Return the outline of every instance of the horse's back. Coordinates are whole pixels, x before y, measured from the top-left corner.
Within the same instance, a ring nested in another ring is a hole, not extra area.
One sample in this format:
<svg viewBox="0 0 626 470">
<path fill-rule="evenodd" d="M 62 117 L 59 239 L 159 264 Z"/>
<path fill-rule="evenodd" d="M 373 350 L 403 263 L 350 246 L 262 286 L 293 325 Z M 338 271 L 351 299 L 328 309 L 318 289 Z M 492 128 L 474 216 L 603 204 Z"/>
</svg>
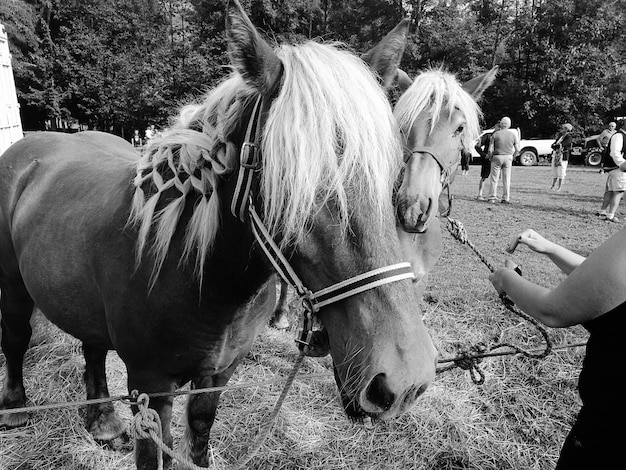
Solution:
<svg viewBox="0 0 626 470">
<path fill-rule="evenodd" d="M 12 145 L 0 158 L 0 223 L 4 229 L 8 226 L 14 228 L 20 222 L 20 218 L 31 213 L 56 211 L 59 216 L 68 211 L 77 213 L 127 202 L 121 196 L 131 194 L 131 181 L 134 176 L 134 169 L 138 156 L 130 144 L 118 137 L 100 132 L 88 131 L 74 134 L 50 133 L 38 133 L 25 138 Z M 97 216 L 102 219 L 103 212 Z"/>
<path fill-rule="evenodd" d="M 95 158 L 123 158 L 131 160 L 137 158 L 136 153 L 131 145 L 123 139 L 114 135 L 96 131 L 86 131 L 73 134 L 50 132 L 39 132 L 28 136 L 16 142 L 0 156 L 0 163 L 9 160 L 13 162 L 20 161 L 26 161 L 34 159 L 61 157 L 68 159 L 80 158 L 84 159 Z"/>
<path fill-rule="evenodd" d="M 0 158 L 0 288 L 9 288 L 14 283 L 23 282 L 36 303 L 48 317 L 66 316 L 68 320 L 81 309 L 104 312 L 101 298 L 102 278 L 108 267 L 103 265 L 124 258 L 124 265 L 132 265 L 126 261 L 133 258 L 133 241 L 123 233 L 129 212 L 135 166 L 138 157 L 132 147 L 121 138 L 98 132 L 86 132 L 74 134 L 39 133 L 20 140 L 8 149 Z M 61 318 L 59 326 L 65 327 Z"/>
</svg>

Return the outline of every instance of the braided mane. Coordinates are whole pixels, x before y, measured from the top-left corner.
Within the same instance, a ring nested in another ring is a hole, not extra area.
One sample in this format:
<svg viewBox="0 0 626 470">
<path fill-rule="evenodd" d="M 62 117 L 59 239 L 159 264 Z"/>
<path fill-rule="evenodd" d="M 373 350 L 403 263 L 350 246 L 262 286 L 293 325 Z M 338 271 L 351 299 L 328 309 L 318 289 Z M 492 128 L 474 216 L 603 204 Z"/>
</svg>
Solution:
<svg viewBox="0 0 626 470">
<path fill-rule="evenodd" d="M 366 65 L 354 55 L 336 47 L 311 42 L 300 46 L 281 46 L 276 52 L 284 66 L 283 82 L 267 116 L 261 143 L 263 166 L 261 173 L 261 193 L 264 203 L 264 222 L 273 237 L 280 233 L 281 248 L 303 242 L 313 216 L 331 200 L 338 213 L 337 223 L 344 233 L 349 230 L 349 221 L 356 205 L 367 208 L 368 226 L 375 231 L 390 217 L 393 180 L 401 165 L 399 135 L 385 95 Z M 201 280 L 205 260 L 210 253 L 220 222 L 217 186 L 220 176 L 235 171 L 238 160 L 237 149 L 230 138 L 254 92 L 235 71 L 232 76 L 206 95 L 204 102 L 183 108 L 175 124 L 163 136 L 150 142 L 138 164 L 134 182 L 135 192 L 129 222 L 138 226 L 137 263 L 148 246 L 155 258 L 153 282 L 162 267 L 188 198 L 195 198 L 195 207 L 186 227 L 183 258 L 196 254 L 196 271 Z"/>
</svg>

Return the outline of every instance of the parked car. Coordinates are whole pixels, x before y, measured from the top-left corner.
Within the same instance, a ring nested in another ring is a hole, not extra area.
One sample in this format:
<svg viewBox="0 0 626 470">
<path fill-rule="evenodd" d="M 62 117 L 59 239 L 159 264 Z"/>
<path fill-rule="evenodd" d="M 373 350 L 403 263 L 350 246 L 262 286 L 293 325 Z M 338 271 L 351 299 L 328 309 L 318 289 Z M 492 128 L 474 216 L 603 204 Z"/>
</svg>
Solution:
<svg viewBox="0 0 626 470">
<path fill-rule="evenodd" d="M 521 139 L 521 132 L 519 128 L 512 128 L 511 130 L 517 133 L 520 138 L 520 150 L 519 154 L 515 160 L 515 162 L 523 166 L 530 166 L 537 165 L 540 159 L 548 159 L 552 152 L 551 146 L 555 140 L 553 139 Z M 472 156 L 476 162 L 480 162 L 480 157 L 473 147 L 472 150 Z M 492 134 L 495 129 L 486 129 L 480 135 L 478 141 L 486 134 Z"/>
</svg>

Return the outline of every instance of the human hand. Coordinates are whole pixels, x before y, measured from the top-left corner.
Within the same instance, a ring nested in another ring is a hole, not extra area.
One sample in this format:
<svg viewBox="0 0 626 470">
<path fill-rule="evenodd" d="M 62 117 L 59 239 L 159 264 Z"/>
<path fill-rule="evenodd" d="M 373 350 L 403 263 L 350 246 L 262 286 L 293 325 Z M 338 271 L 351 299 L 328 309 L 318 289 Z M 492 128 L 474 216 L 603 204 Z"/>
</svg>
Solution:
<svg viewBox="0 0 626 470">
<path fill-rule="evenodd" d="M 499 294 L 505 294 L 504 285 L 504 278 L 509 275 L 513 271 L 518 267 L 515 263 L 507 259 L 505 262 L 505 266 L 497 269 L 489 276 L 489 280 Z M 521 274 L 517 273 L 519 275 Z"/>
<path fill-rule="evenodd" d="M 512 239 L 506 251 L 509 253 L 513 253 L 520 242 L 526 245 L 534 251 L 540 253 L 546 253 L 552 243 L 531 229 L 527 229 Z"/>
</svg>

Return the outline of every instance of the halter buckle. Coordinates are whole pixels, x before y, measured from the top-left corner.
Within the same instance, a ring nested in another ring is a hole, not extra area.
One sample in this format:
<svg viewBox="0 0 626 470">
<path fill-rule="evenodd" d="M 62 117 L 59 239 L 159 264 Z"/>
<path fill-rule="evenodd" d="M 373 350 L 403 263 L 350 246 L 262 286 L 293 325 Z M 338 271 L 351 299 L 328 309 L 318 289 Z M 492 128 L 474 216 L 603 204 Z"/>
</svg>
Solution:
<svg viewBox="0 0 626 470">
<path fill-rule="evenodd" d="M 298 349 L 306 355 L 310 349 L 310 343 L 312 336 L 312 311 L 305 307 L 305 311 L 303 317 L 303 325 L 302 329 L 300 329 L 298 337 L 295 341 L 298 346 Z M 303 300 L 303 305 L 306 298 L 306 296 Z"/>
<path fill-rule="evenodd" d="M 261 166 L 261 161 L 259 147 L 256 143 L 252 142 L 243 142 L 240 153 L 240 163 L 241 167 L 255 171 L 260 170 Z"/>
</svg>

